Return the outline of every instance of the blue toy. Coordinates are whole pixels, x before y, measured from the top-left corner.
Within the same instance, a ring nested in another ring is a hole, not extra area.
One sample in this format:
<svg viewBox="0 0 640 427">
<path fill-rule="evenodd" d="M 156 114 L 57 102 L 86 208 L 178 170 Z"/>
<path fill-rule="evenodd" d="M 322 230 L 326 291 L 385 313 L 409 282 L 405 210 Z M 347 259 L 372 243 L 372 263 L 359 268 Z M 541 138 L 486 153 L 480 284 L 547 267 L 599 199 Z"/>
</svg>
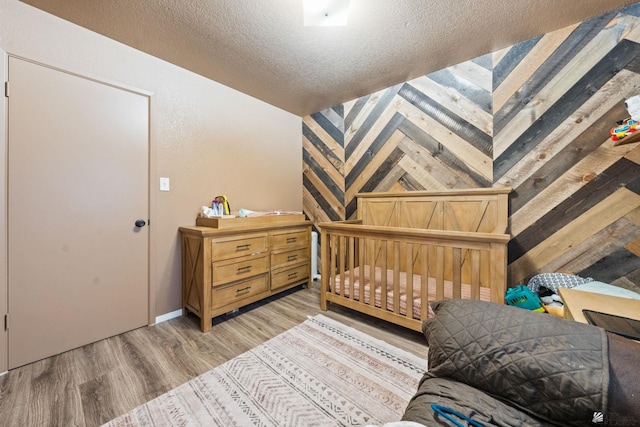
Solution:
<svg viewBox="0 0 640 427">
<path fill-rule="evenodd" d="M 538 312 L 545 312 L 540 299 L 538 295 L 526 286 L 520 285 L 513 288 L 509 288 L 506 293 L 505 298 L 506 304 Z"/>
</svg>

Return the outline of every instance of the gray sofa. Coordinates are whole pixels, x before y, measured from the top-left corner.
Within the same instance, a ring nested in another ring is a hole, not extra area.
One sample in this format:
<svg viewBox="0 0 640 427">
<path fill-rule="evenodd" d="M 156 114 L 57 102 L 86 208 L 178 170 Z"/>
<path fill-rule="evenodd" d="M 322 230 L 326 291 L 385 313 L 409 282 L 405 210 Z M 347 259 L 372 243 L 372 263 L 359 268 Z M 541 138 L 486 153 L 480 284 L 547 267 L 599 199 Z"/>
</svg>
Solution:
<svg viewBox="0 0 640 427">
<path fill-rule="evenodd" d="M 483 426 L 582 426 L 609 425 L 640 426 L 640 343 L 608 333 L 597 327 L 505 305 L 469 300 L 446 300 L 431 305 L 437 316 L 424 322 L 423 330 L 429 346 L 428 369 L 406 409 L 403 420 L 421 423 L 427 426 L 454 426 L 453 420 L 467 427 L 466 417 Z"/>
</svg>

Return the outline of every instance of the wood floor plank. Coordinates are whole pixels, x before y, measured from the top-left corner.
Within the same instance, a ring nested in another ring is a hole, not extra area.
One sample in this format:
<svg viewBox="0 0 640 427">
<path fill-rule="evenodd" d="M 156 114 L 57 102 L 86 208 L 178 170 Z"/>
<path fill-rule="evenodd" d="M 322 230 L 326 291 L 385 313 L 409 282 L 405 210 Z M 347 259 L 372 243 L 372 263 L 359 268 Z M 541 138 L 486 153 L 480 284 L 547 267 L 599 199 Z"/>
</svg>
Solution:
<svg viewBox="0 0 640 427">
<path fill-rule="evenodd" d="M 7 374 L 0 378 L 0 414 L 2 414 L 2 421 L 9 426 L 28 426 L 29 404 L 31 400 L 31 387 L 26 385 L 31 383 L 31 374 L 32 370 L 29 366 L 12 371 L 11 375 Z"/>
<path fill-rule="evenodd" d="M 234 313 L 214 318 L 212 330 L 206 334 L 200 331 L 198 318 L 193 315 L 175 318 L 157 325 L 141 328 L 12 370 L 0 378 L 0 423 L 1 427 L 60 426 L 98 426 L 231 359 L 319 313 L 422 357 L 428 356 L 426 342 L 422 334 L 335 306 L 325 313 L 319 309 L 319 285 L 316 281 L 310 289 L 295 288 L 273 297 L 246 307 Z"/>
<path fill-rule="evenodd" d="M 29 413 L 27 425 L 32 426 L 59 425 L 71 426 L 82 425 L 84 418 L 81 405 L 81 400 L 77 384 L 77 373 L 74 368 L 74 355 L 70 352 L 66 352 L 37 362 L 31 365 L 32 370 L 30 398 L 28 403 Z"/>
<path fill-rule="evenodd" d="M 121 412 L 125 412 L 127 409 L 119 409 L 135 405 L 136 399 L 132 396 L 128 399 L 125 398 L 131 390 L 122 388 L 123 381 L 117 377 L 117 373 L 113 372 L 97 377 L 80 385 L 80 391 L 82 402 L 82 407 L 85 419 L 85 425 L 98 426 L 118 416 Z M 123 404 L 127 399 L 130 403 L 128 404 Z"/>
</svg>

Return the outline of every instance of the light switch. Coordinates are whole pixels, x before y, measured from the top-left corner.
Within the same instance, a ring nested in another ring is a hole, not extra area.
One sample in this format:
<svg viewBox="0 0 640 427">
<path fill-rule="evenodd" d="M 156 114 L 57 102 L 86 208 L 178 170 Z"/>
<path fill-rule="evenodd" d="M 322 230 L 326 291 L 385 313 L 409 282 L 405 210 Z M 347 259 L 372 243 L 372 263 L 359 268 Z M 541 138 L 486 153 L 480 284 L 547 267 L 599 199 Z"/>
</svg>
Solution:
<svg viewBox="0 0 640 427">
<path fill-rule="evenodd" d="M 161 177 L 160 180 L 160 191 L 170 191 L 170 179 L 165 177 Z"/>
</svg>

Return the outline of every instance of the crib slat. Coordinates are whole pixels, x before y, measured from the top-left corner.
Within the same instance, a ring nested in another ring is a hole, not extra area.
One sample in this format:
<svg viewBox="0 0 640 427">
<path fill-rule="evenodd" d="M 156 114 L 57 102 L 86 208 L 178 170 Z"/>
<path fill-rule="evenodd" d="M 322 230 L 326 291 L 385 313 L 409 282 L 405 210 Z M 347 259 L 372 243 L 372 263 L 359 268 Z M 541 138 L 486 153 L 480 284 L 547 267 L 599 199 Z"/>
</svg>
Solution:
<svg viewBox="0 0 640 427">
<path fill-rule="evenodd" d="M 353 269 L 355 264 L 353 259 L 354 255 L 353 253 L 354 249 L 354 238 L 350 236 L 344 238 L 346 246 L 345 245 L 344 252 L 346 257 L 345 261 L 345 265 L 347 270 L 349 274 L 349 298 L 354 299 L 353 285 L 355 281 L 355 277 Z"/>
<path fill-rule="evenodd" d="M 440 246 L 436 246 L 436 300 L 438 301 L 444 299 L 444 247 Z"/>
<path fill-rule="evenodd" d="M 394 300 L 393 309 L 394 313 L 399 313 L 400 301 L 400 242 L 397 241 L 393 241 L 394 250 L 393 254 L 394 258 L 393 263 L 393 302 Z"/>
<path fill-rule="evenodd" d="M 328 304 L 326 296 L 334 286 L 331 277 L 331 271 L 333 271 L 330 262 L 330 248 L 331 246 L 329 242 L 330 239 L 328 234 L 325 230 L 321 230 L 321 242 L 325 243 L 321 245 L 320 250 L 321 254 L 320 259 L 325 261 L 321 263 L 321 274 L 320 289 L 321 287 L 320 304 L 321 310 L 326 311 L 328 308 Z"/>
<path fill-rule="evenodd" d="M 365 300 L 364 292 L 365 294 L 364 287 L 366 282 L 365 277 L 366 272 L 365 271 L 365 261 L 366 251 L 362 249 L 366 243 L 366 239 L 362 238 L 358 238 L 358 261 L 359 277 L 358 298 L 360 302 Z"/>
<path fill-rule="evenodd" d="M 413 304 L 414 300 L 413 283 L 413 278 L 414 274 L 413 267 L 413 255 L 414 245 L 409 242 L 406 246 L 406 282 L 407 280 L 406 288 L 406 305 L 405 316 L 413 319 Z"/>
<path fill-rule="evenodd" d="M 470 282 L 471 290 L 471 299 L 478 300 L 480 299 L 480 265 L 481 257 L 480 250 L 471 250 L 471 284 Z"/>
<path fill-rule="evenodd" d="M 421 245 L 420 249 L 422 257 L 421 268 L 421 295 L 420 318 L 423 320 L 428 318 L 428 303 L 429 305 L 428 292 L 428 245 Z"/>
<path fill-rule="evenodd" d="M 490 253 L 490 263 L 491 291 L 491 301 L 503 304 L 506 290 L 506 284 L 507 276 L 506 278 L 507 264 L 507 249 L 506 245 L 501 245 L 492 243 Z"/>
<path fill-rule="evenodd" d="M 388 275 L 387 277 L 388 265 L 387 261 L 388 249 L 387 240 L 380 240 L 380 256 L 381 264 L 380 268 L 381 274 L 381 308 L 386 311 L 388 306 L 387 295 L 387 289 L 388 285 L 387 281 Z"/>
<path fill-rule="evenodd" d="M 365 257 L 368 270 L 369 273 L 368 288 L 364 288 L 365 283 L 364 280 L 361 286 L 364 289 L 363 292 L 367 292 L 367 295 L 363 301 L 371 305 L 375 305 L 375 252 L 376 240 L 372 239 L 367 239 L 366 242 L 366 257 Z"/>
<path fill-rule="evenodd" d="M 336 279 L 336 274 L 338 266 L 338 239 L 335 234 L 329 234 L 329 252 L 330 250 L 329 259 L 329 270 L 330 274 L 329 281 L 329 286 L 331 293 L 337 294 Z"/>
<path fill-rule="evenodd" d="M 461 248 L 454 247 L 452 253 L 453 251 L 452 262 L 452 284 L 453 290 L 452 294 L 454 299 L 461 299 L 461 271 L 462 267 L 461 256 Z"/>
<path fill-rule="evenodd" d="M 338 235 L 332 236 L 334 241 L 334 245 L 333 249 L 335 257 L 333 261 L 334 263 L 335 276 L 337 281 L 339 282 L 335 288 L 334 293 L 341 295 L 344 293 L 343 282 L 344 278 L 340 276 L 340 259 L 339 244 L 341 237 Z"/>
<path fill-rule="evenodd" d="M 346 270 L 345 261 L 346 263 L 345 256 L 345 241 L 346 237 L 340 235 L 338 238 L 337 252 L 338 254 L 339 272 L 341 283 L 340 289 L 343 296 L 347 294 L 346 284 L 347 278 L 346 273 L 345 275 Z"/>
</svg>

